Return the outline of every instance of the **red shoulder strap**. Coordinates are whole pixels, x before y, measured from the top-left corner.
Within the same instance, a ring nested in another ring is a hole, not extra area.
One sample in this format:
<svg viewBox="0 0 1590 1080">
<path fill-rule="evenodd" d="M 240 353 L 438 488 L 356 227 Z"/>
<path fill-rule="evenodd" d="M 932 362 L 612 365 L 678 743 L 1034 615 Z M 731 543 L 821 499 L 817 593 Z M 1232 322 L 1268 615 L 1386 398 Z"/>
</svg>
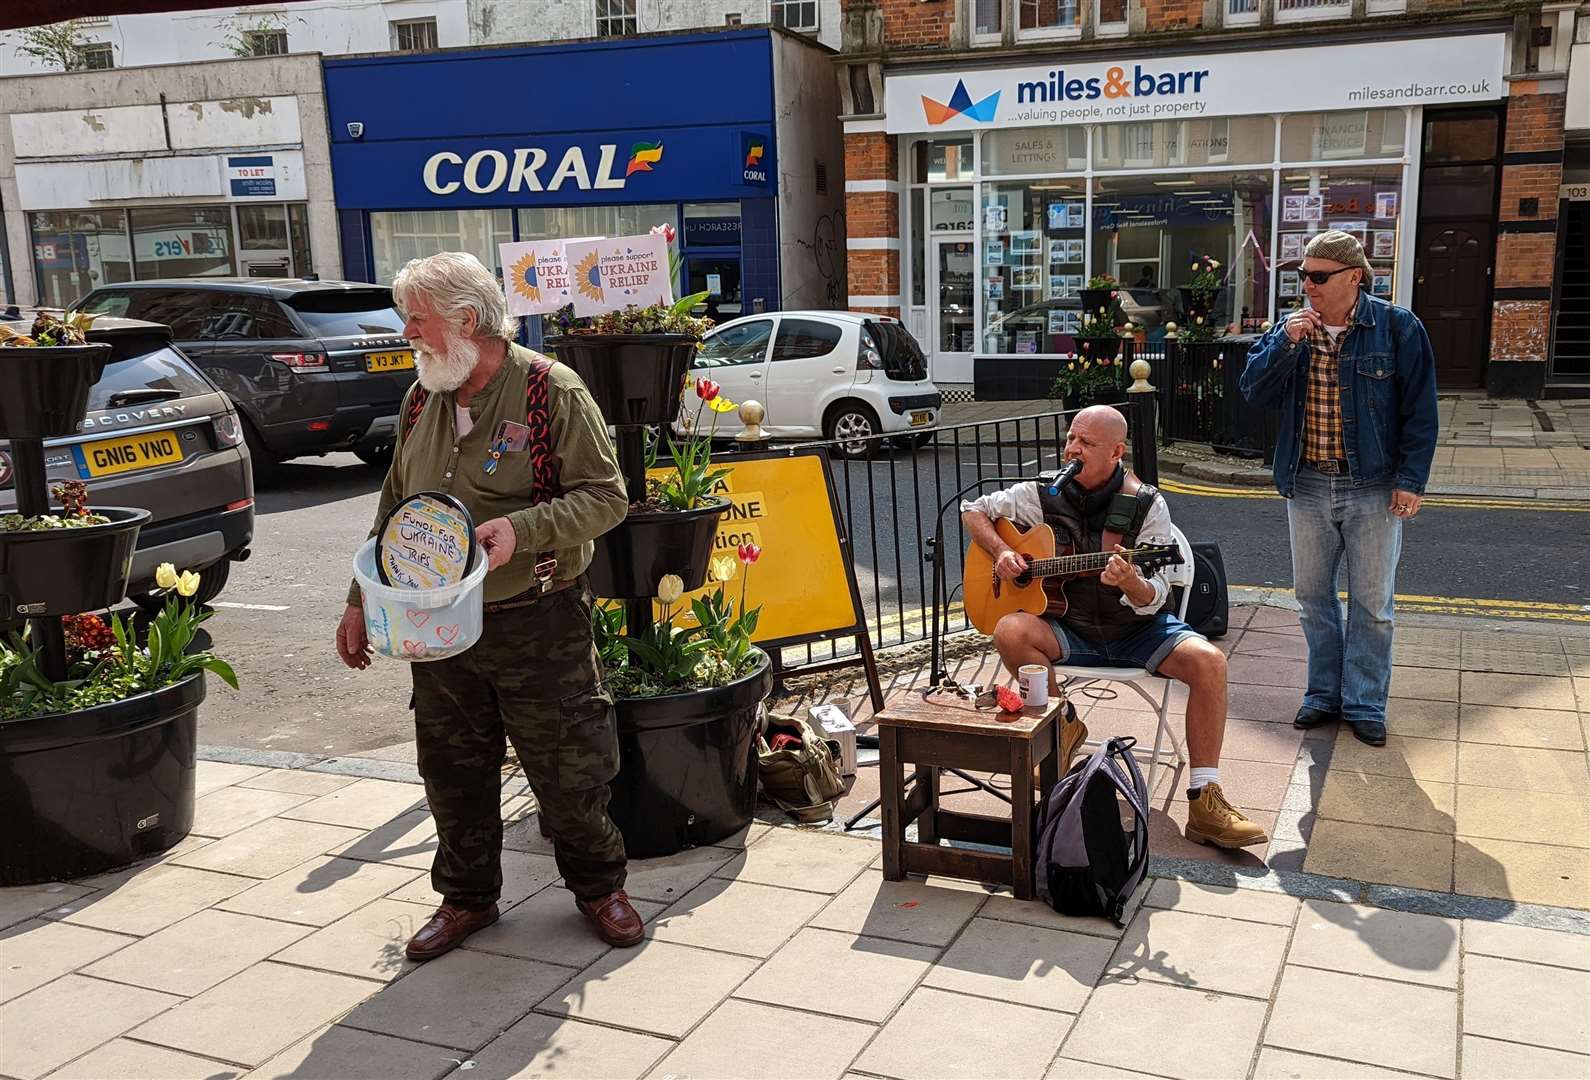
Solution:
<svg viewBox="0 0 1590 1080">
<path fill-rule="evenodd" d="M 405 440 L 417 423 L 430 396 L 428 391 L 421 385 L 415 383 L 410 394 L 408 406 L 405 412 L 402 425 L 402 435 Z"/>
<path fill-rule="evenodd" d="M 553 449 L 549 395 L 549 373 L 553 362 L 542 356 L 532 361 L 527 381 L 526 402 L 526 420 L 529 431 L 529 443 L 527 449 L 530 454 L 533 474 L 532 505 L 551 501 L 559 492 L 558 464 Z"/>
</svg>

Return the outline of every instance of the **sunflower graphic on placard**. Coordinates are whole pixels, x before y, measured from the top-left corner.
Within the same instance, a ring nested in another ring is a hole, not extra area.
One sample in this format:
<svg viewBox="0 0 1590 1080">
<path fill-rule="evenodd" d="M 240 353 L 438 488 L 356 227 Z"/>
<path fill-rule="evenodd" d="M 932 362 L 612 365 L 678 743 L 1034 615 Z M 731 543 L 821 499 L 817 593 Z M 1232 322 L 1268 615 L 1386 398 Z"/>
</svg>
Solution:
<svg viewBox="0 0 1590 1080">
<path fill-rule="evenodd" d="M 604 297 L 598 269 L 599 260 L 597 251 L 591 251 L 582 258 L 575 268 L 576 286 L 582 296 L 599 303 L 603 301 Z"/>
<path fill-rule="evenodd" d="M 513 265 L 511 282 L 514 292 L 530 302 L 540 303 L 539 279 L 535 252 L 531 251 L 527 253 Z"/>
</svg>

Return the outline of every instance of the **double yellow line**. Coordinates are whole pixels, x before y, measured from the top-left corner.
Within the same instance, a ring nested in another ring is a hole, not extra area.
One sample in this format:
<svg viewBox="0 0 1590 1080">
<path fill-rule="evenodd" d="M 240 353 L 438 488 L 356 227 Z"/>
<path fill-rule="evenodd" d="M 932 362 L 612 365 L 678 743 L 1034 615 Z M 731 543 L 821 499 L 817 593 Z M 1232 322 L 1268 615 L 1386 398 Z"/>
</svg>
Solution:
<svg viewBox="0 0 1590 1080">
<path fill-rule="evenodd" d="M 1590 501 L 1432 495 L 1423 499 L 1423 507 L 1437 507 L 1571 513 L 1590 513 Z M 1271 489 L 1246 489 L 1185 482 L 1167 479 L 1158 485 L 1162 491 L 1173 494 L 1236 499 L 1280 499 L 1279 495 Z"/>
</svg>

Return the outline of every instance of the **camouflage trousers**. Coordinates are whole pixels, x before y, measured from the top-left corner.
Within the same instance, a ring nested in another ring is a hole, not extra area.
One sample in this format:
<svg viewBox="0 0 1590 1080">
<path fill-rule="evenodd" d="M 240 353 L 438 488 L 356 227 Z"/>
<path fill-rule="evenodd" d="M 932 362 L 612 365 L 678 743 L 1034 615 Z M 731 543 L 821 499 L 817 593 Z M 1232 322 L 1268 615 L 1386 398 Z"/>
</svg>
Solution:
<svg viewBox="0 0 1590 1080">
<path fill-rule="evenodd" d="M 583 582 L 523 608 L 484 615 L 482 639 L 468 651 L 446 660 L 412 664 L 418 764 L 440 841 L 432 869 L 432 888 L 452 903 L 470 907 L 489 906 L 501 893 L 501 775 L 506 741 L 512 743 L 553 842 L 557 868 L 578 899 L 596 899 L 622 887 L 627 871 L 623 838 L 607 813 L 609 780 L 617 773 L 618 749 L 611 699 L 602 687 L 590 620 L 591 594 Z"/>
</svg>

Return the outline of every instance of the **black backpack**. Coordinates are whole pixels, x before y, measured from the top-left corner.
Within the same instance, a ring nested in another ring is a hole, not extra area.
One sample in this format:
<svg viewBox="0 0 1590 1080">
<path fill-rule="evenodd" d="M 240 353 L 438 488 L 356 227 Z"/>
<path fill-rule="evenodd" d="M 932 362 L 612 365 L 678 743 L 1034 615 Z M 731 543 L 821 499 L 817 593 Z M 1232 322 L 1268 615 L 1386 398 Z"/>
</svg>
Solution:
<svg viewBox="0 0 1590 1080">
<path fill-rule="evenodd" d="M 1038 892 L 1058 913 L 1076 916 L 1104 916 L 1121 927 L 1124 908 L 1146 873 L 1148 854 L 1147 796 L 1145 781 L 1131 752 L 1135 738 L 1117 736 L 1071 768 L 1051 790 L 1040 815 L 1035 856 L 1035 875 Z M 1120 798 L 1134 811 L 1130 830 L 1122 827 Z"/>
</svg>

